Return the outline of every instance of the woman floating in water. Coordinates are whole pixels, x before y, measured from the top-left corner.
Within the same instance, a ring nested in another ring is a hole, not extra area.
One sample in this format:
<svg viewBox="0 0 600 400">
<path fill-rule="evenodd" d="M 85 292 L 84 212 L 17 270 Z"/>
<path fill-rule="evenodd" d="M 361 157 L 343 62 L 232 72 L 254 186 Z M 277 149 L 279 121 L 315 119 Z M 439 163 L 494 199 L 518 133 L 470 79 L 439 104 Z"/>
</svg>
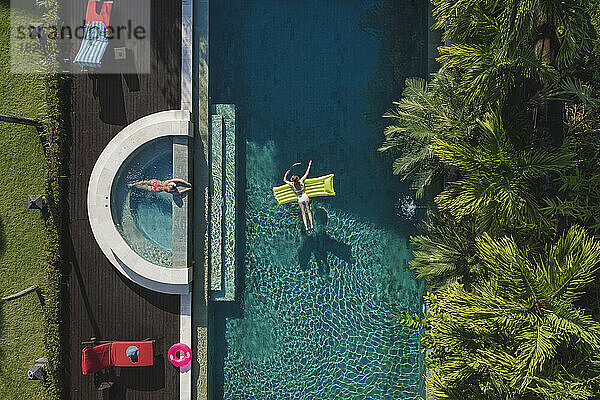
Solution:
<svg viewBox="0 0 600 400">
<path fill-rule="evenodd" d="M 191 190 L 191 184 L 181 179 L 176 178 L 163 181 L 157 179 L 143 180 L 135 182 L 128 184 L 128 187 L 133 187 L 150 191 L 159 192 L 164 191 L 168 193 L 175 194 L 181 194 Z M 180 191 L 177 186 L 178 183 L 188 186 L 188 187 Z"/>
<path fill-rule="evenodd" d="M 301 210 L 303 222 L 307 233 L 310 234 L 314 230 L 313 223 L 313 219 L 309 204 L 310 200 L 304 189 L 305 189 L 304 182 L 308 176 L 312 162 L 310 159 L 306 172 L 300 179 L 298 176 L 292 176 L 290 181 L 287 180 L 287 177 L 291 170 L 287 170 L 283 178 L 284 182 L 292 187 L 298 197 L 298 203 Z M 307 225 L 306 212 L 309 218 L 310 224 L 310 230 Z"/>
</svg>

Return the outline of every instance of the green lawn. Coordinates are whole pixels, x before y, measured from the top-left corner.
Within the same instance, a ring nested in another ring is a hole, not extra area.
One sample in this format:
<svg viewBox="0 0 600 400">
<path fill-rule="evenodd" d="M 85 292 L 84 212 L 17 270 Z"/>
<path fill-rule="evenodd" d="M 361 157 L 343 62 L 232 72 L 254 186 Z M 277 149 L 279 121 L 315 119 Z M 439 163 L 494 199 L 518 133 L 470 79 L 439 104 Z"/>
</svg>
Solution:
<svg viewBox="0 0 600 400">
<path fill-rule="evenodd" d="M 0 185 L 2 195 L 0 199 L 0 295 L 12 294 L 36 283 L 45 289 L 45 228 L 39 211 L 27 209 L 26 194 L 44 194 L 44 181 L 46 170 L 43 150 L 35 128 L 0 122 Z M 43 312 L 37 296 L 33 294 L 0 305 L 0 399 L 38 399 L 42 397 L 42 386 L 40 382 L 27 380 L 26 371 L 28 365 L 32 365 L 35 359 L 44 356 L 43 333 Z M 44 104 L 44 77 L 40 75 L 15 75 L 3 73 L 10 70 L 9 48 L 9 30 L 10 16 L 7 3 L 2 0 L 0 6 L 0 68 L 0 113 L 35 118 L 42 118 L 46 108 Z"/>
</svg>

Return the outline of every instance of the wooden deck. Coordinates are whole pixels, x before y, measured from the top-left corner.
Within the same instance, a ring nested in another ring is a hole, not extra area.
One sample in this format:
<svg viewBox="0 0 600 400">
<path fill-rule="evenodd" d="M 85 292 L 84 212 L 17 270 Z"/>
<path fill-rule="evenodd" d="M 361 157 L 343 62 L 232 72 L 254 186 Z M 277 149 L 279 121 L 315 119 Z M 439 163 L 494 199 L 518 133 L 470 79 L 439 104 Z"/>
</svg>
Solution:
<svg viewBox="0 0 600 400">
<path fill-rule="evenodd" d="M 179 297 L 152 292 L 133 283 L 121 275 L 104 256 L 93 237 L 88 220 L 86 203 L 88 180 L 96 160 L 108 142 L 126 125 L 146 115 L 164 110 L 180 108 L 181 1 L 152 0 L 151 50 L 153 55 L 150 74 L 126 75 L 101 75 L 85 74 L 73 76 L 71 120 L 72 138 L 70 145 L 69 207 L 69 222 L 66 246 L 68 261 L 66 276 L 66 337 L 67 368 L 71 399 L 96 399 L 97 394 L 93 376 L 83 376 L 81 372 L 81 342 L 93 337 L 104 339 L 131 340 L 150 338 L 155 340 L 155 366 L 143 368 L 121 368 L 119 382 L 111 394 L 111 399 L 179 399 L 179 371 L 166 360 L 168 347 L 179 341 Z M 85 0 L 62 10 L 64 19 L 78 24 L 85 15 Z M 121 15 L 130 15 L 137 11 L 127 2 L 114 3 Z M 110 43 L 104 57 L 115 57 Z"/>
</svg>

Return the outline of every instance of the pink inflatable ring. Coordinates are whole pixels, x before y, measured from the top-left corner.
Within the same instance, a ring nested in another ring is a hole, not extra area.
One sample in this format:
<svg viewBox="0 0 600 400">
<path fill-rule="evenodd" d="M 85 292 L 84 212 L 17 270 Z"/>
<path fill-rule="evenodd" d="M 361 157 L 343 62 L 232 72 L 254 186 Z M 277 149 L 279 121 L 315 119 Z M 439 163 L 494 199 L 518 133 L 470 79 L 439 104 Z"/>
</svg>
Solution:
<svg viewBox="0 0 600 400">
<path fill-rule="evenodd" d="M 181 367 L 185 366 L 190 363 L 192 351 L 186 344 L 180 343 L 176 343 L 169 348 L 168 352 L 168 356 L 169 360 L 173 365 L 177 367 Z"/>
</svg>

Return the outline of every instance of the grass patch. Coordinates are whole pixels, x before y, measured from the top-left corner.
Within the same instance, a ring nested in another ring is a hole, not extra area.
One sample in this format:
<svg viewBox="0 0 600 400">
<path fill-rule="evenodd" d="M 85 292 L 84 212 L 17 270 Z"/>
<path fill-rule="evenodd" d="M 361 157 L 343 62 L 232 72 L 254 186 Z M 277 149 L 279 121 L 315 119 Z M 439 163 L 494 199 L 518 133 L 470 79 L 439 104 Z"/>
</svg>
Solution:
<svg viewBox="0 0 600 400">
<path fill-rule="evenodd" d="M 36 128 L 0 122 L 0 185 L 3 194 L 0 198 L 0 294 L 5 295 L 17 292 L 36 283 L 47 293 L 47 240 L 45 224 L 39 211 L 27 210 L 26 194 L 43 194 L 47 192 L 47 165 L 42 147 Z M 34 360 L 48 354 L 44 344 L 44 312 L 36 295 L 32 294 L 0 305 L 0 391 L 2 399 L 41 399 L 45 390 L 40 382 L 28 381 L 26 375 L 27 366 L 33 364 Z M 47 114 L 46 77 L 42 75 L 10 75 L 9 40 L 10 11 L 7 2 L 0 1 L 0 59 L 0 69 L 5 72 L 0 79 L 0 113 L 45 120 Z M 23 15 L 23 23 L 28 22 Z"/>
</svg>

